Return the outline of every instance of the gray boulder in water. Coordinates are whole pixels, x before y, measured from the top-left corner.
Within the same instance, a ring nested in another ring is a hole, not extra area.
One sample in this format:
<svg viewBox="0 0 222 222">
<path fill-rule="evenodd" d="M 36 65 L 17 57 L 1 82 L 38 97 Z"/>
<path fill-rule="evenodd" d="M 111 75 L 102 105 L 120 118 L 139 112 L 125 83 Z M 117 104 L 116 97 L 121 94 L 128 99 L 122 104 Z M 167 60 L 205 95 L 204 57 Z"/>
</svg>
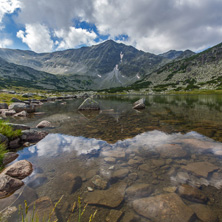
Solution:
<svg viewBox="0 0 222 222">
<path fill-rule="evenodd" d="M 78 110 L 100 110 L 100 108 L 99 103 L 94 100 L 91 98 L 87 98 L 87 100 L 86 98 L 80 106 L 79 106 Z"/>
<path fill-rule="evenodd" d="M 139 100 L 134 103 L 133 106 L 134 109 L 144 109 L 145 108 L 145 104 L 143 103 L 145 103 L 145 99 L 143 98 Z"/>
</svg>

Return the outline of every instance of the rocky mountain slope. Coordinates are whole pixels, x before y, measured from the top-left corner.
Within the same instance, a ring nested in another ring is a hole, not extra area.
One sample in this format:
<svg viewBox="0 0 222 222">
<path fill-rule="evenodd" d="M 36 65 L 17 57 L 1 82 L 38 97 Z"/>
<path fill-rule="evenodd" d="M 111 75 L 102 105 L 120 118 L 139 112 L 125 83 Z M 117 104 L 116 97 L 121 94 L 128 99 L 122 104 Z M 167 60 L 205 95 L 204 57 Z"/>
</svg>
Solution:
<svg viewBox="0 0 222 222">
<path fill-rule="evenodd" d="M 171 90 L 171 89 L 179 91 L 180 90 L 205 89 L 222 89 L 222 43 L 215 46 L 200 53 L 184 59 L 177 61 L 174 60 L 173 62 L 167 64 L 148 75 L 142 80 L 134 84 L 133 84 L 132 88 L 146 88 L 151 90 L 158 91 Z"/>
<path fill-rule="evenodd" d="M 161 67 L 172 60 L 182 58 L 183 56 L 188 57 L 192 55 L 193 52 L 173 51 L 160 55 L 156 55 L 138 50 L 131 46 L 128 46 L 121 43 L 117 43 L 111 40 L 109 40 L 100 44 L 89 47 L 84 47 L 77 49 L 72 49 L 50 53 L 40 53 L 40 54 L 30 51 L 7 49 L 0 49 L 0 56 L 3 60 L 2 64 L 0 68 L 2 77 L 3 74 L 5 82 L 7 78 L 8 84 L 15 76 L 14 83 L 21 84 L 22 79 L 32 82 L 32 86 L 51 88 L 66 89 L 102 89 L 114 87 L 122 87 L 127 86 L 143 78 L 148 74 Z M 10 71 L 6 72 L 4 66 L 7 66 L 7 70 L 10 69 Z M 43 76 L 47 76 L 47 80 L 43 80 Z M 19 64 L 19 68 L 15 66 Z M 55 74 L 53 76 L 49 74 Z"/>
</svg>

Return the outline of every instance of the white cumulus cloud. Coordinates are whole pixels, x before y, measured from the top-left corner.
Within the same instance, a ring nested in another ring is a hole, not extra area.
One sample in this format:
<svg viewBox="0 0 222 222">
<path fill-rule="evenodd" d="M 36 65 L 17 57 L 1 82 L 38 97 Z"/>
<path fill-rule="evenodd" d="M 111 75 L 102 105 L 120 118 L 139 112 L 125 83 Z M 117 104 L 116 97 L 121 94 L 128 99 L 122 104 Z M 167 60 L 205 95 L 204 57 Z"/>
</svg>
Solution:
<svg viewBox="0 0 222 222">
<path fill-rule="evenodd" d="M 20 29 L 17 33 L 17 37 L 22 39 L 23 42 L 27 44 L 30 49 L 36 52 L 49 52 L 53 50 L 54 44 L 52 39 L 51 38 L 49 29 L 44 25 L 43 25 L 36 23 L 34 24 L 26 24 L 25 29 L 25 31 L 21 30 Z"/>
<path fill-rule="evenodd" d="M 6 48 L 12 45 L 13 43 L 13 41 L 9 39 L 0 39 L 0 48 Z"/>
<path fill-rule="evenodd" d="M 61 30 L 55 31 L 55 36 L 61 40 L 61 41 L 56 43 L 58 44 L 58 49 L 61 49 L 74 48 L 82 44 L 89 45 L 91 45 L 95 43 L 94 39 L 97 37 L 96 33 L 92 31 L 90 32 L 84 29 L 80 28 L 70 27 L 69 30 L 59 29 Z"/>
</svg>

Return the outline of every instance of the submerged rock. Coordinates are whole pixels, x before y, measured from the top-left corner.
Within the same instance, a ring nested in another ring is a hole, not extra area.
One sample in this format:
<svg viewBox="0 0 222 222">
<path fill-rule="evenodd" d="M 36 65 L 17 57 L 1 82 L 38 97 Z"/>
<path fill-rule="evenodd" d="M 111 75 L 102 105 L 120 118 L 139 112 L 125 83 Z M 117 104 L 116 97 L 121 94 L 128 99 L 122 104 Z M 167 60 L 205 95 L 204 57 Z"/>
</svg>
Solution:
<svg viewBox="0 0 222 222">
<path fill-rule="evenodd" d="M 202 203 L 208 202 L 207 201 L 208 199 L 206 195 L 200 190 L 196 188 L 186 184 L 181 185 L 178 189 L 178 193 L 180 194 L 180 196 L 191 201 Z"/>
<path fill-rule="evenodd" d="M 134 184 L 126 189 L 126 193 L 129 198 L 133 198 L 137 197 L 135 198 L 140 198 L 149 196 L 152 192 L 153 191 L 150 185 L 149 184 L 137 183 L 139 184 Z"/>
<path fill-rule="evenodd" d="M 13 164 L 9 166 L 5 169 L 4 169 L 2 173 L 10 176 L 15 178 L 22 179 L 23 179 L 31 174 L 33 170 L 32 165 L 29 161 L 25 160 L 21 160 L 17 162 L 16 162 Z"/>
<path fill-rule="evenodd" d="M 129 173 L 129 170 L 126 168 L 122 168 L 124 169 L 120 169 L 114 172 L 112 175 L 111 179 L 113 180 L 117 180 L 125 178 Z"/>
<path fill-rule="evenodd" d="M 38 199 L 37 200 L 30 204 L 28 212 L 26 216 L 25 221 L 30 219 L 31 218 L 32 218 L 34 208 L 35 206 L 35 219 L 39 218 L 38 219 L 38 221 L 48 221 L 50 215 L 50 221 L 58 221 L 58 219 L 56 216 L 55 211 L 53 211 L 54 206 L 50 198 L 46 196 Z"/>
<path fill-rule="evenodd" d="M 133 109 L 144 109 L 145 108 L 145 104 L 143 103 L 145 103 L 145 99 L 143 98 L 137 101 L 133 104 Z"/>
<path fill-rule="evenodd" d="M 208 162 L 193 162 L 195 163 L 190 163 L 185 166 L 182 166 L 182 168 L 195 174 L 198 176 L 204 177 L 206 178 L 210 172 L 212 172 L 219 169 L 218 167 Z"/>
<path fill-rule="evenodd" d="M 19 180 L 20 179 L 13 178 L 9 176 L 4 174 L 0 174 L 0 198 L 3 198 L 11 194 L 18 189 L 24 184 L 23 181 Z"/>
<path fill-rule="evenodd" d="M 78 110 L 100 110 L 100 108 L 99 103 L 92 99 L 92 98 L 89 98 L 85 99 L 83 103 L 79 106 Z"/>
<path fill-rule="evenodd" d="M 99 189 L 103 190 L 107 188 L 107 181 L 103 179 L 98 175 L 96 175 L 91 179 L 93 180 L 91 180 L 94 186 L 98 189 Z"/>
<path fill-rule="evenodd" d="M 86 197 L 84 201 L 89 204 L 92 205 L 98 205 L 107 207 L 114 208 L 118 207 L 122 202 L 124 198 L 126 186 L 128 186 L 124 183 L 113 184 L 108 190 L 97 190 L 93 192 L 87 193 Z"/>
<path fill-rule="evenodd" d="M 106 222 L 118 222 L 120 218 L 123 214 L 123 212 L 121 211 L 112 209 L 112 211 L 111 209 L 107 217 L 106 218 Z"/>
<path fill-rule="evenodd" d="M 133 209 L 139 214 L 155 222 L 170 222 L 174 221 L 179 222 L 186 222 L 190 221 L 194 214 L 193 210 L 183 203 L 183 202 L 177 194 L 173 193 L 168 193 L 170 194 L 164 194 L 156 196 L 146 198 L 138 199 L 134 201 L 133 202 Z"/>
</svg>

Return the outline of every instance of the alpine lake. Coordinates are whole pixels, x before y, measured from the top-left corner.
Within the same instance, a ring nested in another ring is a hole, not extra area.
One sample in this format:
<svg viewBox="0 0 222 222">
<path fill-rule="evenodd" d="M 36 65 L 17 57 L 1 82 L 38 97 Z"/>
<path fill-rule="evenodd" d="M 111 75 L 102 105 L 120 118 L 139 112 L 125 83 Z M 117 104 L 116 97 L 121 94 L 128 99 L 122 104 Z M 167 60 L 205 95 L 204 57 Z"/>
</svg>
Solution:
<svg viewBox="0 0 222 222">
<path fill-rule="evenodd" d="M 36 144 L 18 150 L 19 156 L 16 161 L 26 159 L 33 164 L 33 173 L 24 180 L 25 185 L 10 196 L 0 200 L 0 210 L 9 207 L 24 205 L 24 200 L 31 205 L 27 217 L 35 210 L 39 213 L 40 221 L 44 221 L 42 217 L 47 218 L 46 211 L 58 203 L 52 216 L 60 221 L 79 221 L 79 202 L 81 202 L 81 211 L 84 211 L 81 217 L 81 222 L 90 221 L 91 214 L 95 216 L 92 221 L 99 222 L 111 221 L 130 222 L 136 221 L 171 222 L 211 222 L 222 221 L 222 95 L 158 95 L 154 96 L 101 96 L 94 99 L 100 103 L 101 111 L 78 111 L 78 107 L 82 103 L 83 99 L 49 102 L 39 107 L 37 111 L 43 113 L 39 115 L 32 115 L 24 119 L 9 119 L 10 122 L 26 124 L 34 128 L 41 120 L 49 120 L 54 127 L 45 129 L 49 134 L 42 140 Z M 131 105 L 140 98 L 145 98 L 146 109 L 134 110 Z M 18 211 L 8 221 L 20 221 Z M 30 203 L 38 199 L 36 206 Z M 84 209 L 85 203 L 89 204 Z"/>
</svg>

